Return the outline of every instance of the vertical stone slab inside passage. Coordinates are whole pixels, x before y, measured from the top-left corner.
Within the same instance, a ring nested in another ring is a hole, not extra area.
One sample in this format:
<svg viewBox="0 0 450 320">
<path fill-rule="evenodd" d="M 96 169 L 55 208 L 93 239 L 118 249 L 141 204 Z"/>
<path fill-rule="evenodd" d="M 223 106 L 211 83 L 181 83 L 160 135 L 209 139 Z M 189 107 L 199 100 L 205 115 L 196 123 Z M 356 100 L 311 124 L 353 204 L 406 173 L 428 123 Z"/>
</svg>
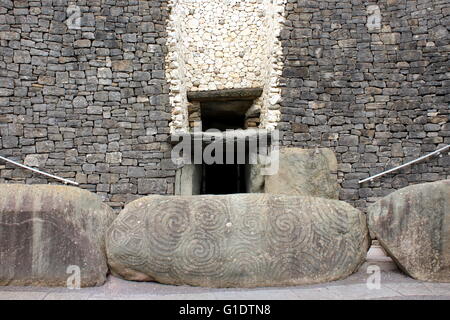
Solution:
<svg viewBox="0 0 450 320">
<path fill-rule="evenodd" d="M 66 286 L 67 280 L 71 275 L 77 277 L 79 271 L 80 286 L 84 287 L 100 285 L 105 282 L 108 270 L 106 259 L 104 241 L 105 231 L 115 218 L 114 212 L 95 195 L 87 191 L 78 188 L 62 186 L 0 184 L 0 285 L 23 285 Z M 77 283 L 77 279 L 73 278 L 73 286 Z"/>
<path fill-rule="evenodd" d="M 150 196 L 136 200 L 126 206 L 108 230 L 106 241 L 108 262 L 114 274 L 129 280 L 156 281 L 167 284 L 213 287 L 238 287 L 283 286 L 324 282 L 344 278 L 354 272 L 364 262 L 368 246 L 368 232 L 364 214 L 344 202 L 327 199 L 309 197 L 262 194 L 236 194 L 232 195 L 176 196 Z"/>
</svg>

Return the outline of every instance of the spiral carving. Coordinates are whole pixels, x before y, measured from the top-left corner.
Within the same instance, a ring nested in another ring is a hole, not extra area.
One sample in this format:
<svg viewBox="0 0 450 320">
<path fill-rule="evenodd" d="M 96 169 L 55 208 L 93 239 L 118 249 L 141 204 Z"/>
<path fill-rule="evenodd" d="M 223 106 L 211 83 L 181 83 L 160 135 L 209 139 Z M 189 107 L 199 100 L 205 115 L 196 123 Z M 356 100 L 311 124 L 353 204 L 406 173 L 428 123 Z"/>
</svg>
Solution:
<svg viewBox="0 0 450 320">
<path fill-rule="evenodd" d="M 301 246 L 310 235 L 309 226 L 310 228 L 309 219 L 307 216 L 301 216 L 296 213 L 296 209 L 286 206 L 285 210 L 276 210 L 268 220 L 268 232 L 270 236 L 268 238 L 271 246 L 273 250 L 280 250 L 280 248 L 293 247 Z"/>
<path fill-rule="evenodd" d="M 242 223 L 239 228 L 239 230 L 243 238 L 245 238 L 253 240 L 257 240 L 261 238 L 263 230 L 263 227 L 261 219 L 259 216 L 252 214 L 251 215 L 247 215 L 243 217 L 242 218 Z"/>
<path fill-rule="evenodd" d="M 194 199 L 190 205 L 190 210 L 193 214 L 195 218 L 195 223 L 203 230 L 207 232 L 211 232 L 218 231 L 224 228 L 226 224 L 230 219 L 228 210 L 228 206 L 225 200 L 221 199 L 213 199 L 209 201 L 196 200 Z"/>
<path fill-rule="evenodd" d="M 266 253 L 255 245 L 249 242 L 250 243 L 244 243 L 237 247 L 230 248 L 230 259 L 231 263 L 225 279 L 229 286 L 241 286 L 246 284 L 251 284 L 251 282 L 259 279 L 265 275 L 268 270 L 268 261 L 266 258 Z M 272 276 L 267 274 L 267 277 Z"/>
<path fill-rule="evenodd" d="M 173 284 L 186 284 L 213 287 L 259 286 L 313 283 L 338 279 L 350 274 L 364 260 L 368 243 L 366 226 L 360 223 L 362 213 L 348 205 L 339 201 L 308 197 L 261 194 L 239 194 L 223 196 L 152 197 L 140 199 L 128 205 L 115 221 L 109 233 L 107 243 L 109 255 L 113 261 L 112 265 L 119 269 L 113 271 L 127 278 L 127 269 L 121 273 L 120 266 L 126 266 L 162 283 Z"/>
<path fill-rule="evenodd" d="M 216 277 L 221 275 L 225 271 L 221 262 L 224 255 L 223 252 L 223 245 L 219 239 L 206 232 L 197 231 L 185 238 L 176 254 L 174 262 L 175 272 L 179 278 L 194 277 Z"/>
<path fill-rule="evenodd" d="M 172 254 L 175 249 L 178 245 L 185 232 L 190 228 L 190 216 L 187 210 L 188 204 L 186 201 L 178 201 L 172 202 L 168 200 L 161 200 L 146 210 L 153 212 L 146 221 L 147 228 L 153 230 L 148 235 L 149 245 L 157 251 L 157 254 L 164 255 Z"/>
</svg>

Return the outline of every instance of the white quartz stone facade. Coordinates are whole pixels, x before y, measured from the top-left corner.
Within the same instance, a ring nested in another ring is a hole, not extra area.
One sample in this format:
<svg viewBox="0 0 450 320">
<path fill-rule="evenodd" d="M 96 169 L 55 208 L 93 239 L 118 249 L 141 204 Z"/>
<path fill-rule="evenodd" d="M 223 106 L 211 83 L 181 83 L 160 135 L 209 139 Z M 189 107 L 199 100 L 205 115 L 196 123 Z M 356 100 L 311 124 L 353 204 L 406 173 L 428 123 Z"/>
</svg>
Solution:
<svg viewBox="0 0 450 320">
<path fill-rule="evenodd" d="M 264 88 L 263 93 L 252 108 L 261 108 L 261 128 L 274 129 L 280 117 L 279 107 L 280 91 L 278 83 L 282 68 L 282 53 L 278 37 L 282 26 L 285 0 L 172 0 L 170 4 L 171 11 L 168 29 L 168 45 L 169 51 L 166 61 L 167 76 L 170 84 L 170 101 L 173 108 L 171 127 L 172 132 L 189 131 L 187 91 L 197 91 L 248 88 Z"/>
</svg>

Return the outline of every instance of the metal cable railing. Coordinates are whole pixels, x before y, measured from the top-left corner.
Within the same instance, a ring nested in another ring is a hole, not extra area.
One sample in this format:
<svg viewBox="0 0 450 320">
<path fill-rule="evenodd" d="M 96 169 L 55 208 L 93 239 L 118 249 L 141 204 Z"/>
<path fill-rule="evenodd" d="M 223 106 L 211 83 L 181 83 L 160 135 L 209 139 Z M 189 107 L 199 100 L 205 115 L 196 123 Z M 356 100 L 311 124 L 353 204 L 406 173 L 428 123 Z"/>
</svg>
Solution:
<svg viewBox="0 0 450 320">
<path fill-rule="evenodd" d="M 398 170 L 428 158 L 434 155 L 437 155 L 446 150 L 450 148 L 450 144 L 435 151 L 411 161 L 401 165 L 382 172 L 364 179 L 359 181 L 359 184 L 372 180 L 387 174 Z M 79 184 L 76 182 L 60 177 L 47 173 L 37 169 L 32 168 L 14 161 L 1 156 L 0 155 L 0 160 L 1 160 L 31 171 L 63 182 L 67 184 L 70 184 L 78 186 Z"/>
<path fill-rule="evenodd" d="M 437 155 L 449 148 L 450 148 L 450 144 L 437 150 L 426 155 L 425 155 L 401 165 L 385 171 L 372 176 L 359 181 L 359 184 L 363 183 L 367 181 L 371 181 L 374 179 L 384 175 L 395 171 L 413 164 L 428 158 L 434 155 Z"/>
<path fill-rule="evenodd" d="M 51 178 L 56 179 L 63 182 L 67 184 L 70 184 L 78 186 L 79 184 L 76 182 L 60 177 L 41 171 L 37 169 L 32 168 L 14 161 L 1 156 L 0 155 L 0 160 L 10 163 L 17 166 L 31 171 L 37 173 Z"/>
</svg>

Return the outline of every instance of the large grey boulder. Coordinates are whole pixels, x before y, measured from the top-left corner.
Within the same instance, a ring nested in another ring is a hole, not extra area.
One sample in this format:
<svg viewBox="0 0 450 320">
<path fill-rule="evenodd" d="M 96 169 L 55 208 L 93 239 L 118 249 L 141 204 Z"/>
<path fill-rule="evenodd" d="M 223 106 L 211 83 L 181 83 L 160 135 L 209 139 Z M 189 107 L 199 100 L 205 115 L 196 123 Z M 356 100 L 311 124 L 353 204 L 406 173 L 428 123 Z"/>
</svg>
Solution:
<svg viewBox="0 0 450 320">
<path fill-rule="evenodd" d="M 337 178 L 337 160 L 332 150 L 327 148 L 308 149 L 294 148 L 286 148 L 280 150 L 279 161 L 279 168 L 276 174 L 265 176 L 264 193 L 282 194 L 291 195 L 299 195 L 328 198 L 333 199 L 338 199 L 339 193 Z"/>
<path fill-rule="evenodd" d="M 70 285 L 77 286 L 78 270 L 81 287 L 101 285 L 105 282 L 108 270 L 106 259 L 104 240 L 105 232 L 116 216 L 110 207 L 106 205 L 95 195 L 87 191 L 74 187 L 43 185 L 32 185 L 0 184 L 0 285 L 23 285 L 66 286 L 68 279 Z"/>
<path fill-rule="evenodd" d="M 298 285 L 325 282 L 345 278 L 358 269 L 365 259 L 369 238 L 364 214 L 344 202 L 333 200 L 309 197 L 262 194 L 235 194 L 231 195 L 177 196 L 148 196 L 129 203 L 119 215 L 108 231 L 106 239 L 108 260 L 112 273 L 128 280 L 155 281 L 167 284 L 215 287 L 245 287 Z"/>
<path fill-rule="evenodd" d="M 369 227 L 371 232 L 401 269 L 415 279 L 427 281 L 450 282 L 450 179 L 436 182 L 414 185 L 401 189 L 383 198 L 368 208 Z"/>
</svg>

